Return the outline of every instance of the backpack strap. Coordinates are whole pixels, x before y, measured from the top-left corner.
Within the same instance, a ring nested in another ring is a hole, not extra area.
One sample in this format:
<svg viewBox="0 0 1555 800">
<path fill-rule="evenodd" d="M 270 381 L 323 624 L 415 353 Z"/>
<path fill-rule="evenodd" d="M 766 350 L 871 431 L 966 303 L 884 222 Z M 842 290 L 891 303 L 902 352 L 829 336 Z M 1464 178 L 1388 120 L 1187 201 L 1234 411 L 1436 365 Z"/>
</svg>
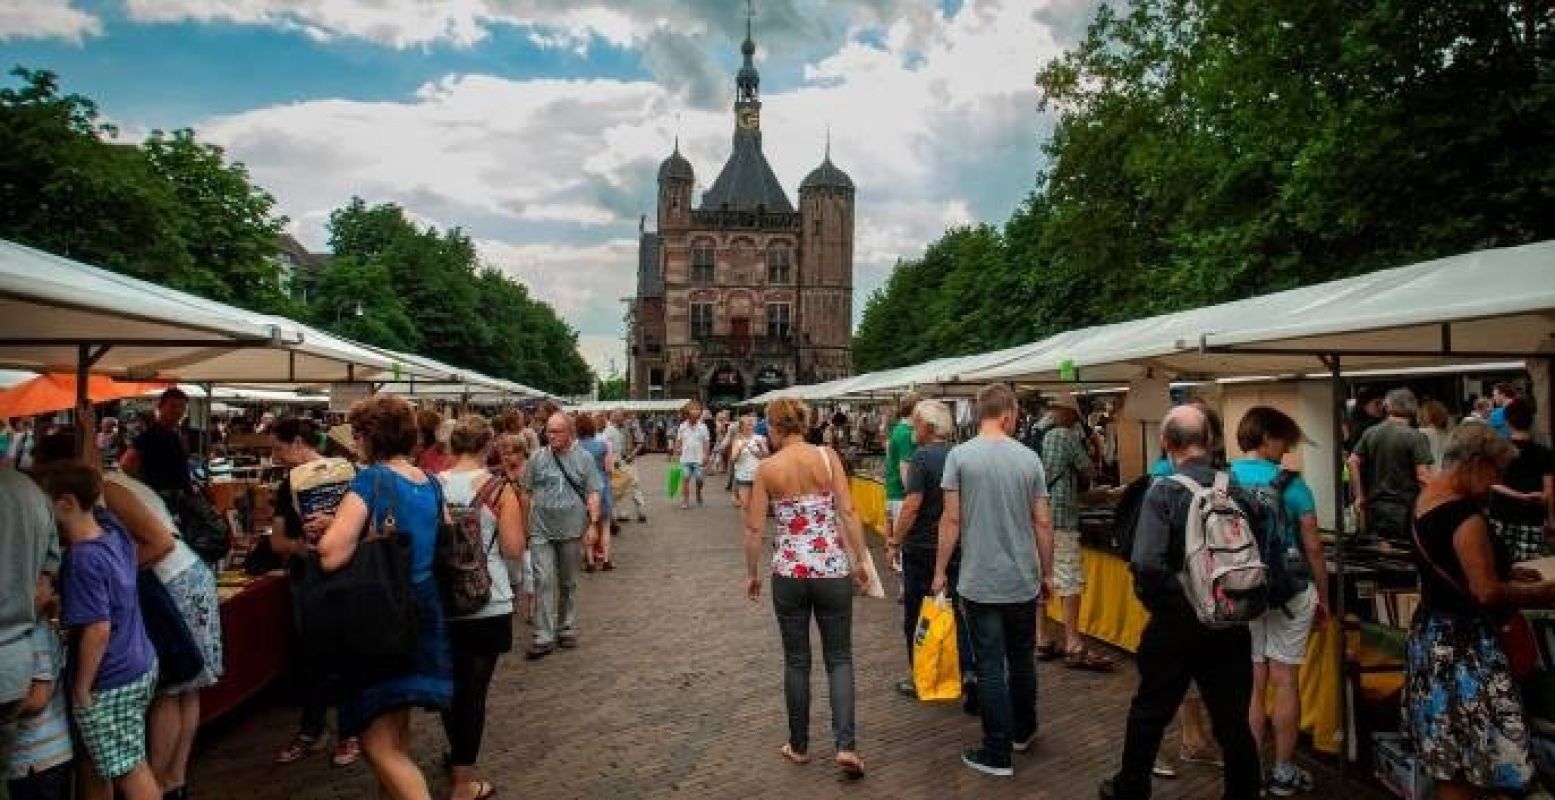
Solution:
<svg viewBox="0 0 1555 800">
<path fill-rule="evenodd" d="M 1205 487 L 1189 476 L 1179 473 L 1174 473 L 1168 478 L 1184 487 L 1196 496 L 1205 491 Z M 1219 483 L 1219 477 L 1217 474 L 1217 486 Z"/>
<path fill-rule="evenodd" d="M 1228 472 L 1220 471 L 1216 473 L 1213 485 L 1213 489 L 1217 494 L 1224 495 L 1229 492 L 1230 484 L 1230 476 Z"/>
</svg>

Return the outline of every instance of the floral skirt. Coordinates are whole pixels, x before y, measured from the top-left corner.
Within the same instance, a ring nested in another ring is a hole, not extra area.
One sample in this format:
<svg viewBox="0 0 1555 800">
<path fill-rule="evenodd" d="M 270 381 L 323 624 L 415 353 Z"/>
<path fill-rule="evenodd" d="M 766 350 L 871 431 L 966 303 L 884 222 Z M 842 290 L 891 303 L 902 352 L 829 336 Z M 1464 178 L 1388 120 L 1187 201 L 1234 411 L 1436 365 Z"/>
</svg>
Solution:
<svg viewBox="0 0 1555 800">
<path fill-rule="evenodd" d="M 186 624 L 205 664 L 199 675 L 185 683 L 164 688 L 160 694 L 174 695 L 205 688 L 218 682 L 224 670 L 224 659 L 221 620 L 216 578 L 211 569 L 204 562 L 196 562 L 164 584 Z"/>
<path fill-rule="evenodd" d="M 1465 781 L 1477 787 L 1521 791 L 1533 775 L 1521 695 L 1509 673 L 1507 660 L 1488 622 L 1478 616 L 1438 613 L 1421 610 L 1416 613 L 1406 645 L 1406 680 L 1402 696 L 1403 732 L 1414 741 L 1424 771 L 1437 781 Z"/>
</svg>

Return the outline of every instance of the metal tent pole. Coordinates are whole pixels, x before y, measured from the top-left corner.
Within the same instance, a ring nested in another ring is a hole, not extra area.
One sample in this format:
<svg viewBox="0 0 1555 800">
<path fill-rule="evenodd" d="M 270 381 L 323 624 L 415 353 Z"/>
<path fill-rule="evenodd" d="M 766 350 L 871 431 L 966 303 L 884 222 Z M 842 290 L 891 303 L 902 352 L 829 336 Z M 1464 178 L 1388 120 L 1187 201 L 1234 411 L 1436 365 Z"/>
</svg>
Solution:
<svg viewBox="0 0 1555 800">
<path fill-rule="evenodd" d="M 1333 411 L 1333 486 L 1334 490 L 1335 578 L 1334 616 L 1339 635 L 1339 645 L 1337 650 L 1340 702 L 1340 778 L 1341 786 L 1348 779 L 1349 765 L 1357 755 L 1356 744 L 1352 739 L 1350 684 L 1347 673 L 1348 665 L 1348 638 L 1344 625 L 1347 611 L 1346 560 L 1346 532 L 1344 500 L 1346 487 L 1343 427 L 1345 420 L 1345 401 L 1346 395 L 1340 355 L 1332 354 L 1321 358 L 1329 369 Z"/>
</svg>

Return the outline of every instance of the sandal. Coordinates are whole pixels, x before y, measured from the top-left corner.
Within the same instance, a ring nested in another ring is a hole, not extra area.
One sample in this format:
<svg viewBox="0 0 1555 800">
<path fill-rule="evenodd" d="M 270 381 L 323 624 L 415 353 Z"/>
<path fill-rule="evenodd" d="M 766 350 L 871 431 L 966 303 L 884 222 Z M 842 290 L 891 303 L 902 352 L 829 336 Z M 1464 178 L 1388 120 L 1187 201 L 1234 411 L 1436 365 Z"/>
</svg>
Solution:
<svg viewBox="0 0 1555 800">
<path fill-rule="evenodd" d="M 1068 652 L 1064 657 L 1066 667 L 1072 669 L 1096 672 L 1109 672 L 1115 667 L 1115 662 L 1111 659 L 1084 649 Z"/>
<path fill-rule="evenodd" d="M 474 800 L 488 800 L 496 795 L 496 787 L 491 783 L 484 780 L 476 780 L 472 782 L 477 788 Z M 452 798 L 453 794 L 449 796 Z"/>
<path fill-rule="evenodd" d="M 864 766 L 861 757 L 856 753 L 849 751 L 845 751 L 837 754 L 834 761 L 842 771 L 845 777 L 856 780 L 864 777 Z"/>
<path fill-rule="evenodd" d="M 314 737 L 298 734 L 289 742 L 287 746 L 274 757 L 273 763 L 277 765 L 286 765 L 295 763 L 323 749 L 324 745 L 324 736 Z"/>
<path fill-rule="evenodd" d="M 780 756 L 791 763 L 798 765 L 803 765 L 809 763 L 810 758 L 807 754 L 796 751 L 791 744 L 785 743 L 780 749 Z"/>
<path fill-rule="evenodd" d="M 1038 645 L 1035 649 L 1037 660 L 1041 662 L 1051 662 L 1065 657 L 1065 654 L 1056 641 L 1044 644 Z"/>
</svg>

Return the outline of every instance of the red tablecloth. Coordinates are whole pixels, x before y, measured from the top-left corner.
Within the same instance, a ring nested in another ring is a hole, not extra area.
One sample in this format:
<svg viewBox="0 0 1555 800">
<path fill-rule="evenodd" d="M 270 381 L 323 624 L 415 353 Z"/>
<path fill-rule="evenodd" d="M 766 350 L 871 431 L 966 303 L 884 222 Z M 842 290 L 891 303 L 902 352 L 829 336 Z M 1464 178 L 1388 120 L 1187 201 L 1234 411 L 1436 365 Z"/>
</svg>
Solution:
<svg viewBox="0 0 1555 800">
<path fill-rule="evenodd" d="M 292 627 L 289 590 L 286 579 L 280 576 L 265 576 L 258 579 L 220 605 L 224 645 L 224 675 L 218 683 L 201 692 L 201 723 L 206 723 L 227 713 L 283 675 L 291 665 Z"/>
</svg>

